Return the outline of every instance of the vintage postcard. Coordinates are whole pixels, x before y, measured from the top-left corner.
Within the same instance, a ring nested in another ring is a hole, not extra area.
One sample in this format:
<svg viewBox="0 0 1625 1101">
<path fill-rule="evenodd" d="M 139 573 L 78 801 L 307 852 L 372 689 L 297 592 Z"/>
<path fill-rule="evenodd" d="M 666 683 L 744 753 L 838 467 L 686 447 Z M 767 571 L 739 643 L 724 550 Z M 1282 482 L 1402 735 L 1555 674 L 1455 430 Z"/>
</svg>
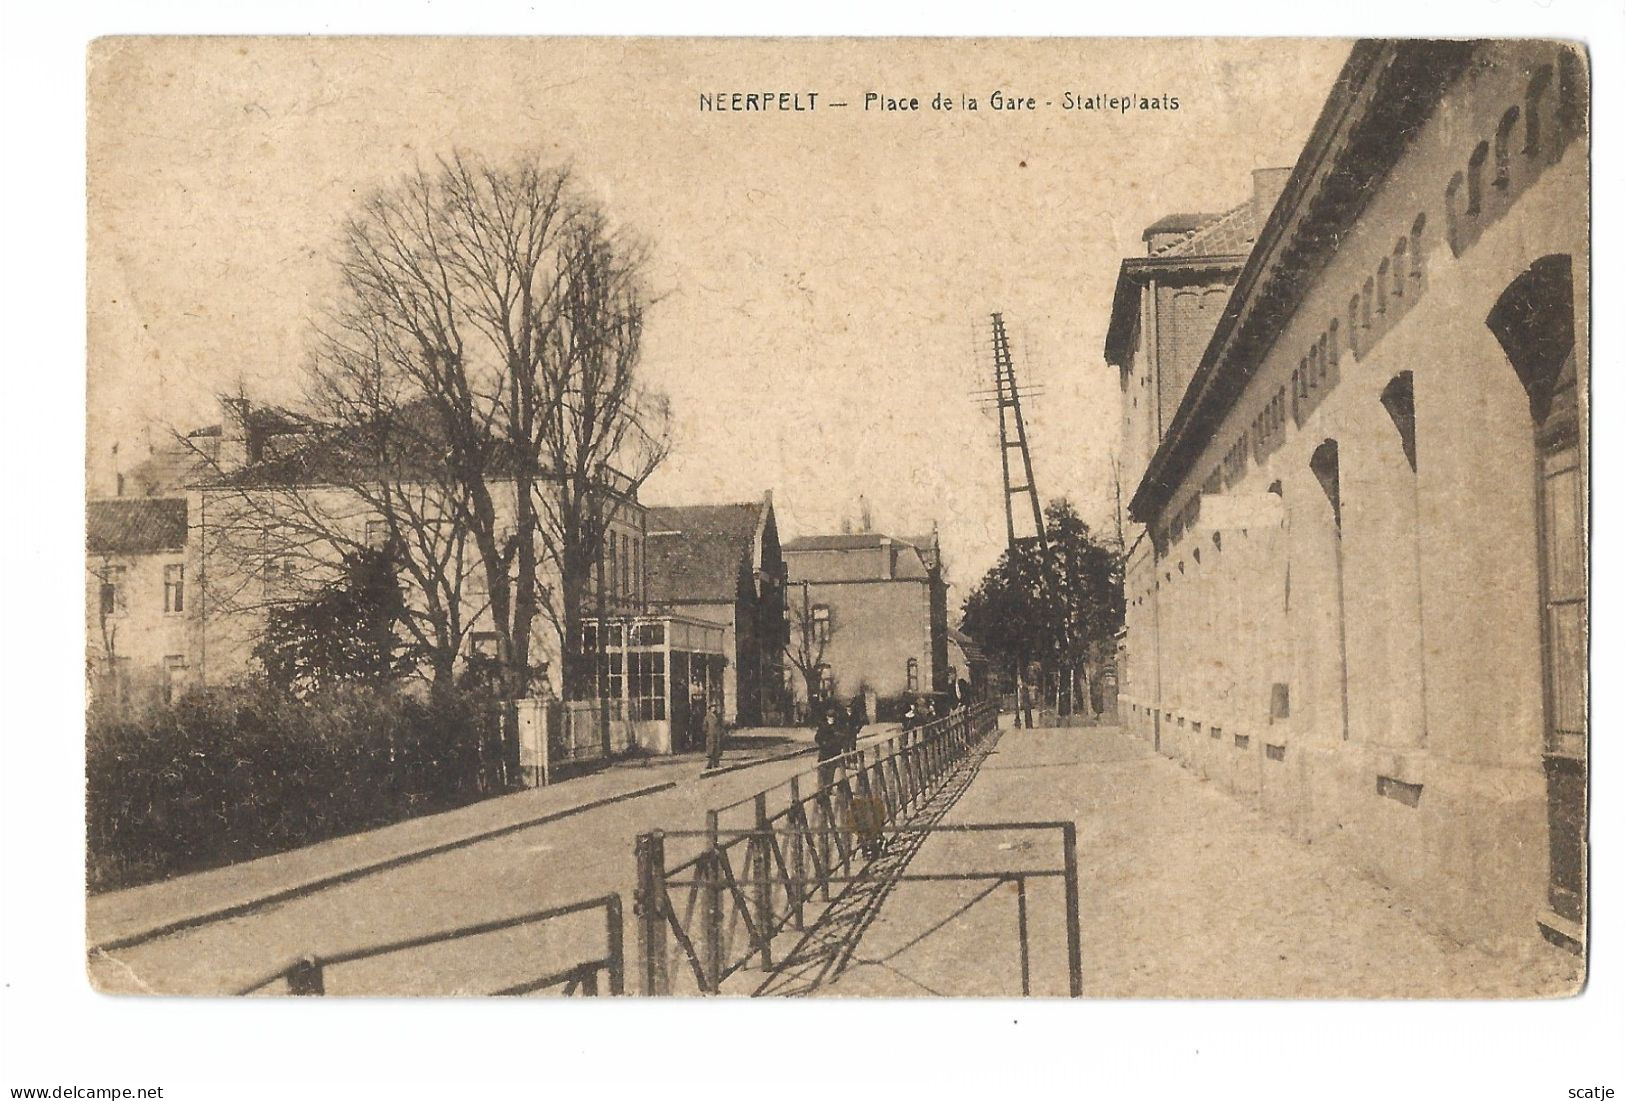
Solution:
<svg viewBox="0 0 1625 1101">
<path fill-rule="evenodd" d="M 1583 43 L 1522 39 L 610 39 L 606 38 L 102 38 L 88 49 L 88 384 L 84 569 L 88 978 L 116 994 L 1196 998 L 1552 998 L 1579 992 L 1587 971 L 1590 58 Z"/>
</svg>

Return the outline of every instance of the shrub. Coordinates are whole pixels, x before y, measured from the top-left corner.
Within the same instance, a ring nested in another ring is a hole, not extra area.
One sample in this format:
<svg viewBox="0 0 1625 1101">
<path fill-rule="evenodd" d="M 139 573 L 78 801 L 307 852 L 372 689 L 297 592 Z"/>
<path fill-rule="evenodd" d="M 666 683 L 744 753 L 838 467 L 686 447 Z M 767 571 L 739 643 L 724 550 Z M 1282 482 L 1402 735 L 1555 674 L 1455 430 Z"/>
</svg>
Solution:
<svg viewBox="0 0 1625 1101">
<path fill-rule="evenodd" d="M 500 789 L 500 729 L 485 699 L 458 693 L 424 700 L 404 692 L 365 687 L 339 687 L 299 701 L 264 687 L 193 692 L 172 703 L 133 710 L 92 709 L 87 724 L 87 871 L 91 890 L 123 886 L 276 852 L 468 801 Z"/>
</svg>

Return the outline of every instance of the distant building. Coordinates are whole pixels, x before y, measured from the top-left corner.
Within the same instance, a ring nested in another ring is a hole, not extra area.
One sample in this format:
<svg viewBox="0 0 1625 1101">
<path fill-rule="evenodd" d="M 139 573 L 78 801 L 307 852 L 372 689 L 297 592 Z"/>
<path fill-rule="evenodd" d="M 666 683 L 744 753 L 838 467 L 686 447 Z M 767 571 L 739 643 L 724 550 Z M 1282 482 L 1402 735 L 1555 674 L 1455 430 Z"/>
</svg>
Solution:
<svg viewBox="0 0 1625 1101">
<path fill-rule="evenodd" d="M 787 718 L 783 653 L 787 635 L 785 591 L 786 577 L 771 493 L 759 501 L 730 504 L 650 508 L 646 535 L 648 600 L 651 609 L 719 624 L 724 628 L 723 650 L 729 659 L 723 675 L 726 719 L 747 726 L 783 723 Z"/>
<path fill-rule="evenodd" d="M 936 532 L 914 540 L 869 532 L 799 537 L 783 546 L 789 574 L 792 617 L 805 616 L 828 638 L 823 651 L 824 681 L 838 696 L 851 696 L 866 687 L 882 698 L 948 690 L 947 588 Z M 805 706 L 805 686 L 799 676 L 789 678 L 798 703 Z"/>
<path fill-rule="evenodd" d="M 989 677 L 991 665 L 985 654 L 975 641 L 958 629 L 949 627 L 947 635 L 948 680 L 950 684 L 962 679 L 969 685 L 974 699 L 984 699 L 992 690 Z"/>
<path fill-rule="evenodd" d="M 1123 720 L 1149 742 L 1306 838 L 1365 866 L 1437 927 L 1480 943 L 1544 937 L 1574 949 L 1586 938 L 1587 722 L 1588 79 L 1580 52 L 1557 42 L 1359 42 L 1267 220 L 1244 204 L 1258 238 L 1237 271 L 1227 244 L 1181 307 L 1178 297 L 1203 260 L 1177 245 L 1123 262 L 1105 353 L 1122 374 L 1123 463 L 1132 495 L 1121 691 Z"/>
<path fill-rule="evenodd" d="M 199 617 L 197 613 L 195 544 L 189 537 L 189 507 L 185 497 L 95 499 L 87 502 L 86 617 L 87 671 L 94 696 L 128 702 L 157 696 L 167 700 L 184 689 L 198 673 Z"/>
<path fill-rule="evenodd" d="M 349 465 L 356 461 L 329 431 L 285 411 L 233 398 L 223 400 L 221 423 L 199 429 L 118 476 L 126 496 L 89 502 L 87 648 L 94 674 L 118 672 L 112 684 L 226 684 L 255 671 L 254 651 L 270 610 L 298 601 L 335 577 L 345 553 L 384 545 L 391 537 L 377 501 L 385 498 Z M 440 566 L 438 599 L 456 590 L 458 664 L 498 657 L 501 639 L 491 618 L 487 576 L 467 537 L 453 521 L 446 480 L 436 475 L 441 457 L 426 453 L 417 469 L 391 471 L 394 499 L 409 493 L 421 559 Z M 612 516 L 581 608 L 584 618 L 638 616 L 645 610 L 644 508 L 611 471 L 602 490 Z M 530 662 L 534 692 L 560 694 L 560 631 L 545 610 L 532 623 Z M 498 526 L 515 512 L 513 481 L 496 464 L 488 486 Z M 537 536 L 543 602 L 559 587 Z M 402 571 L 410 602 L 423 602 L 423 587 Z"/>
</svg>

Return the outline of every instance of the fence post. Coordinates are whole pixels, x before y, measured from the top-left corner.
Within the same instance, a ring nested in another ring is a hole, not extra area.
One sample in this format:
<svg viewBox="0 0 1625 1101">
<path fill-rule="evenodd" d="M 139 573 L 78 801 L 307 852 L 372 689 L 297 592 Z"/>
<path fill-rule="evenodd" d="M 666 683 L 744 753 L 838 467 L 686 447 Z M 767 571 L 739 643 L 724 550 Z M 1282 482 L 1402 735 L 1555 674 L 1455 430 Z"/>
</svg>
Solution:
<svg viewBox="0 0 1625 1101">
<path fill-rule="evenodd" d="M 648 996 L 661 996 L 670 993 L 668 985 L 664 877 L 664 848 L 662 831 L 655 831 L 639 835 L 636 843 L 638 886 L 634 900 L 639 932 L 639 948 L 642 959 L 642 979 L 643 993 Z"/>
<path fill-rule="evenodd" d="M 1021 979 L 1023 996 L 1030 996 L 1030 967 L 1026 880 L 1026 876 L 1018 876 L 1016 880 L 1017 886 L 1018 934 L 1020 949 Z"/>
<path fill-rule="evenodd" d="M 766 807 L 766 792 L 759 792 L 755 797 L 755 814 L 757 837 L 755 869 L 756 886 L 755 891 L 762 964 L 765 971 L 773 967 L 772 947 L 775 919 L 773 908 L 772 859 L 772 841 Z"/>
<path fill-rule="evenodd" d="M 1079 924 L 1079 891 L 1076 860 L 1076 824 L 1069 821 L 1063 824 L 1063 848 L 1065 875 L 1066 934 L 1067 938 L 1069 977 L 1069 996 L 1080 999 L 1083 995 L 1081 961 L 1081 936 Z"/>
<path fill-rule="evenodd" d="M 606 914 L 607 964 L 609 995 L 616 996 L 624 994 L 624 943 L 622 902 L 619 894 L 607 895 L 605 908 Z"/>
<path fill-rule="evenodd" d="M 715 994 L 719 992 L 723 960 L 722 871 L 718 831 L 718 812 L 711 810 L 707 812 L 704 905 L 704 965 L 707 993 Z"/>
<path fill-rule="evenodd" d="M 306 956 L 295 962 L 287 973 L 288 994 L 300 996 L 320 996 L 325 994 L 324 978 L 322 965 L 316 957 Z"/>
<path fill-rule="evenodd" d="M 793 831 L 790 835 L 790 865 L 791 881 L 788 888 L 789 902 L 794 916 L 795 928 L 802 931 L 805 927 L 804 895 L 805 873 L 805 845 L 808 839 L 805 831 L 810 825 L 800 795 L 799 777 L 792 776 L 789 781 L 789 787 L 792 812 L 789 819 Z"/>
</svg>

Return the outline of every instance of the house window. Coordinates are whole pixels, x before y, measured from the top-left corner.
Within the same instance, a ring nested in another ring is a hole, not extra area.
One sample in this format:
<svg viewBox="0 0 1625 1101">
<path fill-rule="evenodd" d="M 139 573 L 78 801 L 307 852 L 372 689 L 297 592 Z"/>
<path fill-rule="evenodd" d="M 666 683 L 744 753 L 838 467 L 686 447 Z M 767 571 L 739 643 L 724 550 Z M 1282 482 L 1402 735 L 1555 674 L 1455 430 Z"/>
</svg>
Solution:
<svg viewBox="0 0 1625 1101">
<path fill-rule="evenodd" d="M 185 655 L 167 655 L 163 662 L 164 679 L 162 689 L 164 702 L 171 702 L 184 691 L 189 663 Z"/>
<path fill-rule="evenodd" d="M 366 522 L 365 535 L 365 542 L 367 547 L 374 550 L 384 550 L 389 541 L 389 526 L 386 520 L 380 519 L 371 519 Z"/>
<path fill-rule="evenodd" d="M 818 676 L 821 695 L 827 699 L 833 696 L 835 688 L 835 682 L 832 669 L 828 664 L 819 664 L 818 669 Z"/>
<path fill-rule="evenodd" d="M 126 607 L 126 566 L 104 566 L 100 573 L 100 612 L 103 617 L 122 613 Z"/>
<path fill-rule="evenodd" d="M 919 691 L 919 661 L 915 657 L 907 660 L 906 677 L 907 691 L 913 693 Z"/>
<path fill-rule="evenodd" d="M 494 632 L 477 632 L 472 635 L 470 649 L 472 655 L 484 659 L 499 660 L 501 655 L 501 636 Z"/>
<path fill-rule="evenodd" d="M 290 556 L 272 556 L 265 561 L 263 577 L 265 599 L 272 600 L 282 598 L 292 591 L 297 573 L 296 560 Z"/>
<path fill-rule="evenodd" d="M 666 654 L 661 651 L 645 652 L 633 651 L 626 654 L 632 712 L 632 718 L 640 720 L 664 720 L 667 714 L 666 669 Z"/>
<path fill-rule="evenodd" d="M 184 597 L 185 593 L 183 564 L 169 564 L 164 567 L 164 612 L 169 613 L 178 613 L 184 611 Z"/>
<path fill-rule="evenodd" d="M 831 636 L 831 610 L 829 606 L 820 604 L 812 607 L 812 624 L 814 640 L 821 644 L 827 644 Z"/>
</svg>

